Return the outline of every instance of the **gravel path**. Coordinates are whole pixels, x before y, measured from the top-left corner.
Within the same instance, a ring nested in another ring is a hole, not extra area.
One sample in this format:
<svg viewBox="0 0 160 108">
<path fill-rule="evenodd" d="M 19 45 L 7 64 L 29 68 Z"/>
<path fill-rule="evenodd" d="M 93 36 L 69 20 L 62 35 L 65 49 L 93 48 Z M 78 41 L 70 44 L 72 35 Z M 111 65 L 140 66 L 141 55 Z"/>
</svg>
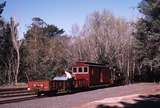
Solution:
<svg viewBox="0 0 160 108">
<path fill-rule="evenodd" d="M 136 84 L 124 86 L 114 87 L 99 89 L 91 91 L 75 93 L 76 94 L 69 94 L 61 96 L 46 97 L 40 98 L 36 98 L 32 100 L 22 101 L 13 103 L 1 104 L 0 103 L 0 108 L 72 108 L 76 106 L 80 106 L 89 102 L 106 98 L 111 97 L 123 96 L 132 94 L 149 93 L 160 90 L 160 84 L 146 83 L 138 83 L 140 84 Z"/>
</svg>

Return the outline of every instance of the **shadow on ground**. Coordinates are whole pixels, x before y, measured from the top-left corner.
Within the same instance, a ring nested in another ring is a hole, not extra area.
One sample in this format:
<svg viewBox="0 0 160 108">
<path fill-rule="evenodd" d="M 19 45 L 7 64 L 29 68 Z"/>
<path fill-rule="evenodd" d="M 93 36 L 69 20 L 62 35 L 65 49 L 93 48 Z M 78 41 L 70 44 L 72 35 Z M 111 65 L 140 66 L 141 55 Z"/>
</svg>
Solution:
<svg viewBox="0 0 160 108">
<path fill-rule="evenodd" d="M 124 107 L 125 108 L 160 108 L 160 94 L 156 95 L 152 95 L 146 96 L 138 96 L 143 100 L 135 100 L 137 99 L 133 100 L 137 103 L 133 104 L 132 104 L 124 102 L 120 102 L 120 105 L 121 103 Z M 102 104 L 98 104 L 96 108 L 120 108 L 117 106 L 109 106 Z"/>
</svg>

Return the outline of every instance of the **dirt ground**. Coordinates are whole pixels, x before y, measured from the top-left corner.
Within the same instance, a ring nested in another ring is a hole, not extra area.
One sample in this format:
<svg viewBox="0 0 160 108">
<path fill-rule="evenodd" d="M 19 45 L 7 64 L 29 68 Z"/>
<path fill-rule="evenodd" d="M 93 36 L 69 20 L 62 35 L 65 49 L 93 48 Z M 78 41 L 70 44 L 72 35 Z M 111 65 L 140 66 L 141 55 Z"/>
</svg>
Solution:
<svg viewBox="0 0 160 108">
<path fill-rule="evenodd" d="M 123 86 L 113 87 L 98 89 L 90 91 L 81 92 L 72 94 L 60 95 L 61 96 L 43 97 L 39 98 L 37 97 L 21 100 L 14 102 L 12 102 L 0 104 L 0 108 L 122 108 L 120 107 L 129 108 L 160 108 L 160 95 L 159 97 L 160 91 L 160 84 L 150 83 L 140 83 L 138 84 L 134 84 Z"/>
</svg>

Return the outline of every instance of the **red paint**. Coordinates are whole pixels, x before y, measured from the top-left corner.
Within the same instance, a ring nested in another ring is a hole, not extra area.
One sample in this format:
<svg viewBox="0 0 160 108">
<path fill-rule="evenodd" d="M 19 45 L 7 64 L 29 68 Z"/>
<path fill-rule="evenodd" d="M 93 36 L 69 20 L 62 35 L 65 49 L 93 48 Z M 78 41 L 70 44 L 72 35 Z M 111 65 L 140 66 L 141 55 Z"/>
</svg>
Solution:
<svg viewBox="0 0 160 108">
<path fill-rule="evenodd" d="M 89 81 L 89 74 L 82 74 L 78 73 L 80 74 L 73 74 L 75 75 L 75 79 L 78 80 L 82 80 L 83 79 Z"/>
<path fill-rule="evenodd" d="M 77 68 L 77 71 L 78 72 L 73 72 L 73 77 L 74 75 L 75 80 L 86 80 L 89 86 L 90 85 L 95 85 L 104 84 L 111 83 L 111 79 L 110 76 L 111 72 L 105 65 L 101 64 L 92 63 L 86 62 L 78 62 L 74 64 L 73 63 L 72 68 Z M 78 68 L 79 69 L 80 68 L 84 68 L 82 67 L 86 67 L 88 68 L 88 72 L 79 72 Z"/>
<path fill-rule="evenodd" d="M 79 62 L 77 63 L 72 65 L 72 67 L 77 67 L 88 66 L 88 64 L 80 63 Z"/>
<path fill-rule="evenodd" d="M 72 71 L 72 76 L 73 76 L 75 80 L 74 83 L 73 82 L 75 88 L 86 88 L 93 85 L 107 84 L 111 84 L 111 72 L 107 66 L 102 64 L 98 64 L 86 62 L 78 62 L 74 64 L 73 63 L 72 68 L 76 68 L 76 72 L 73 72 Z M 30 88 L 30 90 L 36 90 L 38 89 L 40 91 L 56 91 L 63 90 L 71 88 L 71 84 L 70 84 L 69 80 L 63 81 L 59 81 L 41 80 L 38 80 L 34 81 L 29 81 L 28 84 L 28 88 Z M 79 69 L 80 67 L 80 71 Z M 73 71 L 73 69 L 71 70 Z"/>
<path fill-rule="evenodd" d="M 33 90 L 45 91 L 49 91 L 51 89 L 50 82 L 49 80 L 38 80 L 34 81 L 29 81 L 28 84 L 28 89 Z"/>
</svg>

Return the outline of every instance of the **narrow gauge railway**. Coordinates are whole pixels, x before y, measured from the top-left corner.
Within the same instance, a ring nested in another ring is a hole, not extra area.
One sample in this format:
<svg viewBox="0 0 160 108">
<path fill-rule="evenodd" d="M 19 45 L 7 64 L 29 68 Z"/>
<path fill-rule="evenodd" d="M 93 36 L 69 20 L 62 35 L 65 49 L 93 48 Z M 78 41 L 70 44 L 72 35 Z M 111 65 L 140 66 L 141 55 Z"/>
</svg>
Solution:
<svg viewBox="0 0 160 108">
<path fill-rule="evenodd" d="M 28 84 L 28 89 L 29 91 L 33 91 L 39 96 L 42 94 L 56 94 L 60 92 L 72 92 L 76 90 L 88 89 L 94 86 L 108 85 L 113 84 L 114 81 L 112 80 L 114 79 L 113 76 L 114 76 L 111 70 L 110 70 L 108 66 L 101 64 L 92 63 L 86 62 L 76 62 L 76 63 L 72 65 L 72 72 L 65 72 L 65 75 L 56 77 L 52 80 L 39 80 L 29 81 Z"/>
</svg>

